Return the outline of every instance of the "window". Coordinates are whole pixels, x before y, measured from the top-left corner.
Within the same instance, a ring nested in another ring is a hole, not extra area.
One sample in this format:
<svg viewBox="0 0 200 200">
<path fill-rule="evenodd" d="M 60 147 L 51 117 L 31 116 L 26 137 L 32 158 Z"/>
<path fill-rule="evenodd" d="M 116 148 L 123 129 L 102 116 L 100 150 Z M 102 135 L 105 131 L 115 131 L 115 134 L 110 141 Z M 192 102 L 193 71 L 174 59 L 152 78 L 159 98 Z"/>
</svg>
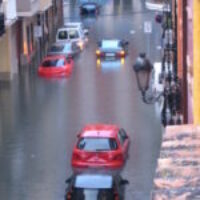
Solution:
<svg viewBox="0 0 200 200">
<path fill-rule="evenodd" d="M 106 40 L 102 41 L 102 48 L 119 48 L 119 41 L 115 40 Z"/>
<path fill-rule="evenodd" d="M 42 63 L 42 67 L 47 67 L 45 68 L 52 67 L 62 67 L 63 66 L 65 62 L 64 59 L 56 59 L 54 60 L 46 60 Z"/>
<path fill-rule="evenodd" d="M 115 139 L 109 138 L 95 138 L 90 137 L 86 138 L 81 138 L 79 142 L 78 143 L 77 148 L 82 150 L 89 151 L 103 151 L 116 150 L 117 148 L 117 143 Z"/>
<path fill-rule="evenodd" d="M 71 39 L 75 39 L 79 38 L 79 34 L 77 30 L 69 30 L 68 32 L 70 40 Z"/>
<path fill-rule="evenodd" d="M 62 40 L 68 39 L 68 36 L 67 31 L 63 30 L 64 31 L 60 31 L 58 35 L 58 37 L 61 41 Z"/>
<path fill-rule="evenodd" d="M 65 43 L 64 50 L 66 52 L 70 52 L 72 47 L 72 44 L 71 43 L 67 43 L 66 45 Z"/>
</svg>

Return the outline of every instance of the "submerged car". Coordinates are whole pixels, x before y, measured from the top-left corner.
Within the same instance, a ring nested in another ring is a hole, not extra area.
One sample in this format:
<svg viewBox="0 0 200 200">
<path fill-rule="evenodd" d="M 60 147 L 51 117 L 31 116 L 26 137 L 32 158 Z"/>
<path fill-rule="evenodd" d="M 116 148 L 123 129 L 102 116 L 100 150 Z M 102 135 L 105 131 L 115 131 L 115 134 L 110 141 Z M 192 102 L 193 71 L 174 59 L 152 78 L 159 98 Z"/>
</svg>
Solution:
<svg viewBox="0 0 200 200">
<path fill-rule="evenodd" d="M 66 58 L 65 56 L 61 56 L 62 55 L 58 56 L 47 56 L 42 62 L 38 70 L 38 74 L 41 76 L 51 77 L 54 76 L 66 76 L 71 74 L 73 68 L 74 62 L 71 58 Z"/>
<path fill-rule="evenodd" d="M 96 55 L 98 58 L 101 57 L 125 57 L 127 55 L 128 51 L 128 41 L 122 40 L 103 40 L 99 42 L 98 43 L 98 47 L 96 51 Z"/>
<path fill-rule="evenodd" d="M 68 42 L 66 43 L 55 43 L 51 46 L 50 50 L 49 50 L 47 55 L 64 55 L 66 58 L 70 58 L 75 56 L 80 53 L 81 50 L 79 46 L 75 43 Z"/>
<path fill-rule="evenodd" d="M 122 177 L 118 175 L 100 174 L 94 174 L 86 173 L 84 174 L 80 174 L 72 175 L 69 179 L 65 180 L 68 185 L 67 190 L 66 188 L 65 200 L 121 200 L 125 199 L 124 197 L 125 189 L 125 185 L 129 183 L 127 180 L 122 179 Z"/>
<path fill-rule="evenodd" d="M 75 42 L 81 49 L 82 50 L 86 45 L 88 41 L 88 36 L 87 38 L 88 32 L 87 30 L 83 30 L 80 25 L 75 24 L 74 26 L 70 25 L 65 25 L 65 27 L 59 28 L 56 35 L 56 42 Z"/>
<path fill-rule="evenodd" d="M 83 15 L 97 15 L 99 12 L 99 5 L 97 3 L 93 2 L 84 2 L 86 3 L 82 3 L 80 6 L 80 14 Z"/>
<path fill-rule="evenodd" d="M 68 22 L 64 24 L 64 27 L 67 28 L 78 28 L 83 34 L 84 32 L 85 37 L 86 36 L 89 34 L 89 30 L 86 28 L 82 22 Z"/>
<path fill-rule="evenodd" d="M 73 150 L 71 163 L 73 168 L 103 168 L 120 169 L 124 164 L 127 158 L 128 153 L 129 141 L 129 137 L 124 129 L 120 128 L 116 125 L 98 124 L 92 125 L 86 125 L 78 136 L 78 140 Z"/>
</svg>

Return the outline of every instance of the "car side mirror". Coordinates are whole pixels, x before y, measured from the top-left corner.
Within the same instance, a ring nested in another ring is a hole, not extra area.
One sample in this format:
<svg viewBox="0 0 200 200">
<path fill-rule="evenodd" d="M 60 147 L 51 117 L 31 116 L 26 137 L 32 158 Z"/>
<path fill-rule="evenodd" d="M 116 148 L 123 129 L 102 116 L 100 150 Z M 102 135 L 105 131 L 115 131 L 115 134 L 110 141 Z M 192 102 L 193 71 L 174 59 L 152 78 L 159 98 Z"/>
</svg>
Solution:
<svg viewBox="0 0 200 200">
<path fill-rule="evenodd" d="M 129 181 L 125 179 L 123 179 L 120 181 L 120 185 L 124 185 L 129 184 Z"/>
<path fill-rule="evenodd" d="M 72 178 L 71 177 L 67 179 L 66 178 L 65 183 L 69 184 L 71 182 Z"/>
<path fill-rule="evenodd" d="M 122 44 L 125 46 L 129 45 L 129 42 L 127 41 L 122 41 Z"/>
<path fill-rule="evenodd" d="M 67 63 L 70 64 L 71 62 L 72 57 L 67 57 Z"/>
<path fill-rule="evenodd" d="M 88 29 L 84 29 L 84 33 L 85 35 L 89 35 L 89 30 Z"/>
<path fill-rule="evenodd" d="M 127 41 L 126 40 L 125 45 L 129 45 L 129 42 Z"/>
</svg>

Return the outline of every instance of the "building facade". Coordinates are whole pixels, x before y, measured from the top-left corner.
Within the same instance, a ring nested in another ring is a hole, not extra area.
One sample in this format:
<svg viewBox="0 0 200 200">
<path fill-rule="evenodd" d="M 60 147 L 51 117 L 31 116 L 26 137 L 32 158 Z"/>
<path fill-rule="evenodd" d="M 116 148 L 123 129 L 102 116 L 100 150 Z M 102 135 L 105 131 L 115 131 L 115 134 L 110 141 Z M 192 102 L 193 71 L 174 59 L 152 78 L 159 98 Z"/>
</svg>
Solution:
<svg viewBox="0 0 200 200">
<path fill-rule="evenodd" d="M 4 13 L 5 32 L 0 38 L 0 61 L 1 59 L 0 68 L 0 79 L 6 80 L 12 78 L 12 74 L 17 72 L 17 56 L 16 41 L 17 19 L 16 4 L 16 0 L 11 0 L 7 1 L 3 1 L 0 3 L 1 5 L 1 13 Z"/>
<path fill-rule="evenodd" d="M 177 0 L 178 10 L 177 34 L 178 38 L 178 73 L 182 80 L 183 84 L 182 90 L 184 95 L 183 96 L 184 102 L 183 106 L 185 110 L 185 116 L 187 120 L 186 122 L 192 124 L 192 123 L 196 124 L 200 124 L 200 100 L 199 102 L 200 96 L 200 65 L 199 67 L 200 59 L 200 11 L 199 13 L 200 7 L 200 0 Z"/>
<path fill-rule="evenodd" d="M 18 48 L 20 53 L 19 54 L 19 61 L 20 59 L 19 67 L 19 71 L 23 72 L 29 70 L 34 70 L 40 62 L 46 53 L 49 45 L 53 42 L 55 33 L 58 27 L 62 25 L 62 20 L 63 16 L 57 11 L 61 9 L 62 11 L 62 1 L 60 0 L 55 1 L 49 0 L 37 0 L 33 1 L 29 0 L 30 2 L 29 7 L 22 8 L 21 3 L 18 3 L 19 7 L 18 12 L 18 16 L 22 17 L 19 23 L 19 29 L 22 31 L 19 34 L 19 44 Z M 21 1 L 22 0 L 16 0 Z M 23 0 L 26 1 L 28 0 Z"/>
<path fill-rule="evenodd" d="M 17 73 L 22 73 L 28 71 L 35 71 L 39 63 L 46 53 L 49 46 L 54 40 L 56 31 L 63 23 L 63 18 L 62 11 L 63 7 L 62 0 L 9 0 L 5 0 L 1 3 L 0 1 L 2 11 L 5 15 L 5 19 L 6 29 L 5 33 L 0 39 L 0 79 L 8 80 L 12 79 L 13 75 Z"/>
</svg>

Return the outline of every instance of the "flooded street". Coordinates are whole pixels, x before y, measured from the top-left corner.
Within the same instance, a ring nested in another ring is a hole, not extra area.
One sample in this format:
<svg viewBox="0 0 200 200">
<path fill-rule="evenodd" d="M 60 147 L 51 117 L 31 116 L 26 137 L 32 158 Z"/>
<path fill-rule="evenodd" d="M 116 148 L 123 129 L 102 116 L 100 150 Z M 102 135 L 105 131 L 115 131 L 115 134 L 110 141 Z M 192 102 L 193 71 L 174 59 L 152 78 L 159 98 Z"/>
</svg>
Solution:
<svg viewBox="0 0 200 200">
<path fill-rule="evenodd" d="M 130 136 L 131 140 L 128 160 L 122 174 L 130 182 L 126 190 L 126 200 L 149 200 L 153 183 L 153 179 L 159 154 L 161 139 L 161 127 L 160 120 L 153 105 L 144 104 L 137 86 L 135 75 L 132 68 L 133 63 L 140 52 L 149 52 L 149 57 L 152 63 L 160 60 L 160 53 L 156 48 L 160 43 L 160 26 L 154 23 L 154 13 L 145 9 L 144 1 L 132 0 L 103 0 L 100 15 L 96 18 L 87 18 L 81 19 L 89 29 L 89 44 L 75 61 L 74 70 L 70 77 L 66 78 L 47 79 L 38 77 L 35 69 L 24 75 L 16 76 L 10 84 L 0 82 L 0 196 L 2 200 L 63 200 L 66 186 L 65 181 L 72 173 L 70 162 L 73 147 L 80 129 L 87 123 L 114 123 L 125 129 Z M 95 54 L 97 42 L 104 38 L 112 38 L 127 39 L 129 43 L 129 53 L 125 60 L 115 61 L 107 61 L 107 63 L 97 62 Z M 64 8 L 65 22 L 80 20 L 78 2 L 66 3 Z M 144 34 L 144 21 L 152 21 L 152 34 Z"/>
</svg>

